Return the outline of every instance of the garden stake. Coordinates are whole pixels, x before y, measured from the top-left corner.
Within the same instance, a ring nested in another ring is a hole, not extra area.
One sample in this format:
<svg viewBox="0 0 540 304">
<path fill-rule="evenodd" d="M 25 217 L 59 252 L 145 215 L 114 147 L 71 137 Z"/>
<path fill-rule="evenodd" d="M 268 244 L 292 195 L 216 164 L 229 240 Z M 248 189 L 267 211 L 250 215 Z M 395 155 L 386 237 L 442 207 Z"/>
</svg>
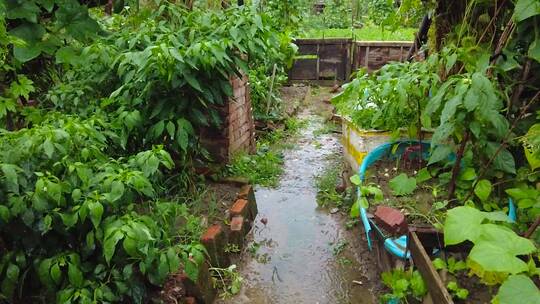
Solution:
<svg viewBox="0 0 540 304">
<path fill-rule="evenodd" d="M 273 88 L 275 77 L 277 66 L 277 64 L 274 64 L 273 69 L 269 91 L 267 98 L 267 104 L 266 111 L 266 115 L 269 115 L 271 100 L 271 99 Z"/>
</svg>

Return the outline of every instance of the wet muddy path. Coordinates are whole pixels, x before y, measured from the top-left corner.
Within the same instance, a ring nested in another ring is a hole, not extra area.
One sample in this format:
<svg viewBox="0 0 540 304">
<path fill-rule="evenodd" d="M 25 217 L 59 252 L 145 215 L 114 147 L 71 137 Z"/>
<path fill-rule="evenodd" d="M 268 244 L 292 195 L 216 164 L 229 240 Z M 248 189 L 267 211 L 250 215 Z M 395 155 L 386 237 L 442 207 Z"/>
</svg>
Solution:
<svg viewBox="0 0 540 304">
<path fill-rule="evenodd" d="M 360 238 L 360 230 L 347 231 L 344 224 L 346 217 L 341 214 L 331 214 L 317 206 L 315 179 L 329 164 L 330 155 L 341 155 L 341 145 L 337 134 L 314 135 L 315 130 L 321 129 L 325 120 L 318 115 L 319 111 L 313 104 L 320 101 L 312 100 L 312 105 L 307 106 L 299 114 L 299 118 L 309 121 L 294 141 L 294 148 L 284 151 L 284 173 L 277 188 L 256 188 L 256 195 L 259 211 L 252 233 L 252 239 L 244 252 L 238 265 L 240 273 L 244 280 L 242 291 L 232 299 L 219 303 L 376 303 L 370 290 L 370 268 L 376 267 L 371 262 L 361 258 L 367 251 Z"/>
</svg>

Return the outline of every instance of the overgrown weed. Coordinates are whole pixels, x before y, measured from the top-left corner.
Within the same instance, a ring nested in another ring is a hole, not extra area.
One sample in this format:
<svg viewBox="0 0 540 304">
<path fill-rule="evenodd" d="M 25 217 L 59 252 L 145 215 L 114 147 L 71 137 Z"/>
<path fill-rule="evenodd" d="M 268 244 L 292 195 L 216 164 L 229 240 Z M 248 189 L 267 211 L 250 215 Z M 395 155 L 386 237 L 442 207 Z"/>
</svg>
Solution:
<svg viewBox="0 0 540 304">
<path fill-rule="evenodd" d="M 260 137 L 257 143 L 257 152 L 254 154 L 241 153 L 233 157 L 233 161 L 227 167 L 227 172 L 228 176 L 244 177 L 251 183 L 269 187 L 276 187 L 283 172 L 283 150 L 293 148 L 295 144 L 290 140 L 298 134 L 300 129 L 307 125 L 307 121 L 294 117 L 285 120 L 283 128 L 279 128 Z"/>
</svg>

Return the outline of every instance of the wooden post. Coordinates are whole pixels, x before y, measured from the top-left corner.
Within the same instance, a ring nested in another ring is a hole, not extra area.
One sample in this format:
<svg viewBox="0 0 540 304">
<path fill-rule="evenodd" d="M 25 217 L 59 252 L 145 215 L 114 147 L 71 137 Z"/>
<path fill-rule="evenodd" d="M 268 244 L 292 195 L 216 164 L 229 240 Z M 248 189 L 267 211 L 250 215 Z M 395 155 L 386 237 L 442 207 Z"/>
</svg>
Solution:
<svg viewBox="0 0 540 304">
<path fill-rule="evenodd" d="M 108 15 L 112 15 L 113 5 L 113 0 L 108 0 L 106 5 L 105 6 L 105 14 Z"/>
<path fill-rule="evenodd" d="M 275 78 L 277 66 L 276 62 L 273 67 L 271 82 L 267 98 L 266 116 L 267 115 L 268 115 L 270 110 L 271 102 L 272 95 Z"/>
<path fill-rule="evenodd" d="M 317 53 L 316 70 L 316 80 L 318 81 L 320 78 L 320 46 L 319 42 L 317 42 Z"/>
<path fill-rule="evenodd" d="M 369 69 L 369 55 L 370 49 L 369 45 L 367 46 L 366 47 L 365 60 L 364 64 L 366 68 L 367 72 Z"/>
</svg>

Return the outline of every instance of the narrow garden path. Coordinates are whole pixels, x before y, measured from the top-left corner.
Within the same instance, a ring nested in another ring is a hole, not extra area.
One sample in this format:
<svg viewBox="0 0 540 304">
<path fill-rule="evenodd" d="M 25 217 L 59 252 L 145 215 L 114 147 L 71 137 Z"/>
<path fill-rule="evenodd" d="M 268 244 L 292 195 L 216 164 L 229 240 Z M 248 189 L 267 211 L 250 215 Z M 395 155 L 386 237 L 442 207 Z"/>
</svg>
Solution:
<svg viewBox="0 0 540 304">
<path fill-rule="evenodd" d="M 241 275 L 244 279 L 244 287 L 240 294 L 225 303 L 375 303 L 365 274 L 372 265 L 359 258 L 359 252 L 366 248 L 359 248 L 360 238 L 344 228 L 344 215 L 332 214 L 318 207 L 316 200 L 317 189 L 315 185 L 315 177 L 331 164 L 332 156 L 341 155 L 341 145 L 337 134 L 319 134 L 325 120 L 320 115 L 324 107 L 322 94 L 313 97 L 307 106 L 302 108 L 299 118 L 308 121 L 293 142 L 293 148 L 286 150 L 284 154 L 284 173 L 277 188 L 256 188 L 256 195 L 259 211 L 252 234 L 253 239 L 244 253 L 239 266 Z"/>
</svg>

